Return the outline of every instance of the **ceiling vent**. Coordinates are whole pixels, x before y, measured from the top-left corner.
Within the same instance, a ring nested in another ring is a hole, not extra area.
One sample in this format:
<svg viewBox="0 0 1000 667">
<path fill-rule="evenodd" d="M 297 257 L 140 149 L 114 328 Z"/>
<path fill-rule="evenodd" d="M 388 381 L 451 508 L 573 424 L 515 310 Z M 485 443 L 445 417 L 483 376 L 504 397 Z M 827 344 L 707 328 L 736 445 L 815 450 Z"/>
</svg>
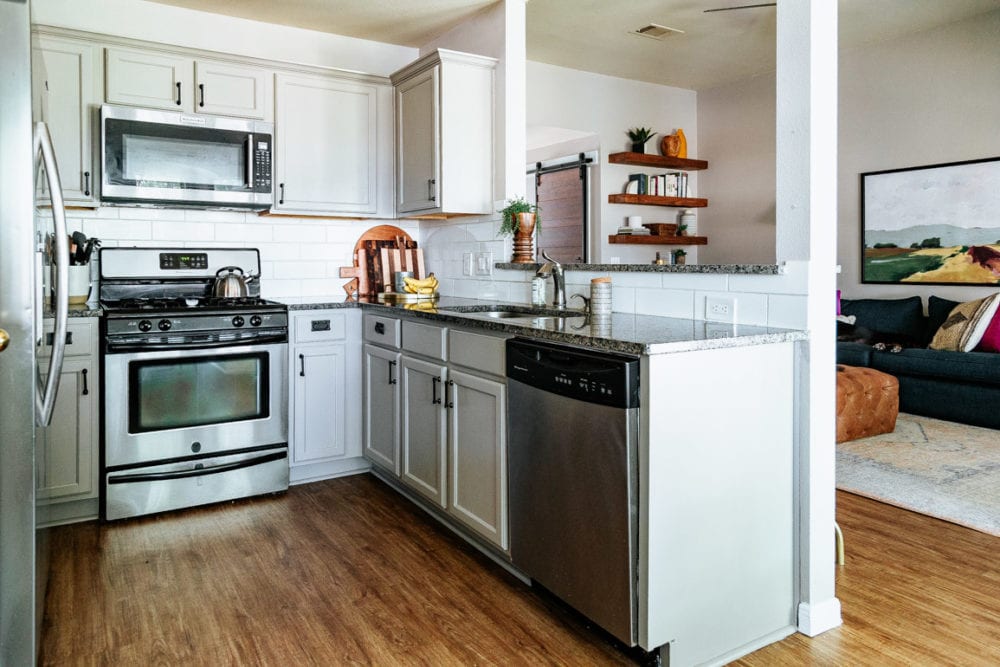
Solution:
<svg viewBox="0 0 1000 667">
<path fill-rule="evenodd" d="M 683 30 L 668 27 L 652 23 L 633 31 L 629 31 L 629 34 L 650 38 L 650 39 L 661 40 L 674 34 L 684 34 Z"/>
</svg>

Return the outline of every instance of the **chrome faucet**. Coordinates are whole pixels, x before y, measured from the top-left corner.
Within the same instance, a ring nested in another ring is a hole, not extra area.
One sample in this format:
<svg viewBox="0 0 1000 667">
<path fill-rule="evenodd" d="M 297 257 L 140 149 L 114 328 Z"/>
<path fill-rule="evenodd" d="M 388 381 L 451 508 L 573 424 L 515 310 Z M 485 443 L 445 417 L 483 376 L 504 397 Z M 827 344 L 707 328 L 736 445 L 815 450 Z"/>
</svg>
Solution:
<svg viewBox="0 0 1000 667">
<path fill-rule="evenodd" d="M 553 306 L 559 309 L 566 308 L 566 300 L 564 274 L 562 266 L 559 262 L 549 257 L 545 251 L 542 251 L 542 257 L 547 261 L 536 271 L 536 277 L 548 278 L 551 274 L 554 284 Z"/>
</svg>

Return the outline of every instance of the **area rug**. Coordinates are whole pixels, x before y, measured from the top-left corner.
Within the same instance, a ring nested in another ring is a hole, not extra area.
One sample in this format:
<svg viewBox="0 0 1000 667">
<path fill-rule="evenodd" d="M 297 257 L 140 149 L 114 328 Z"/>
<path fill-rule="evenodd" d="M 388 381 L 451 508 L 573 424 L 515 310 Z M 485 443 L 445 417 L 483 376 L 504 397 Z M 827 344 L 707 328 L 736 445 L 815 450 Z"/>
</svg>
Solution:
<svg viewBox="0 0 1000 667">
<path fill-rule="evenodd" d="M 910 510 L 942 519 L 1000 537 L 1000 431 L 900 413 L 894 432 L 843 443 L 837 445 L 837 488 Z"/>
</svg>

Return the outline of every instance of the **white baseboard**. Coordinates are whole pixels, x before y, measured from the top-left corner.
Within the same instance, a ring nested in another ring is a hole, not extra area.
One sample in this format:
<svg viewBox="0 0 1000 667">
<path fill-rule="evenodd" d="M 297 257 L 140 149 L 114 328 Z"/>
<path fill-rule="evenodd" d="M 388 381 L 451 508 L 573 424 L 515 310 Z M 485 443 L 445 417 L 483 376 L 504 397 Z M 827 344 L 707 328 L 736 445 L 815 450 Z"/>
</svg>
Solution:
<svg viewBox="0 0 1000 667">
<path fill-rule="evenodd" d="M 367 472 L 371 467 L 369 462 L 361 456 L 337 460 L 303 465 L 294 465 L 290 467 L 290 485 L 294 485 L 307 483 Z"/>
<path fill-rule="evenodd" d="M 804 602 L 798 605 L 798 631 L 810 637 L 814 637 L 822 633 L 839 626 L 842 624 L 840 600 L 834 597 L 816 604 L 812 604 Z"/>
</svg>

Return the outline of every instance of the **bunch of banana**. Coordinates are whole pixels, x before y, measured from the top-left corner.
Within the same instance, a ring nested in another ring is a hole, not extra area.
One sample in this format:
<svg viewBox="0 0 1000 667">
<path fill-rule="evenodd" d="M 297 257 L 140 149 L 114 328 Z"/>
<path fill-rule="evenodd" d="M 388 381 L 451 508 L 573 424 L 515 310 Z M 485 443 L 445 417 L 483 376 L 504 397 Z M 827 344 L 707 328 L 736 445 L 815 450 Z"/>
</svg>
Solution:
<svg viewBox="0 0 1000 667">
<path fill-rule="evenodd" d="M 423 312 L 436 312 L 436 304 L 430 300 L 423 300 L 415 302 L 404 304 L 403 308 L 407 310 Z"/>
<path fill-rule="evenodd" d="M 418 280 L 410 277 L 404 278 L 404 290 L 408 293 L 426 295 L 430 295 L 435 293 L 439 284 L 438 280 L 432 272 L 427 278 Z"/>
</svg>

